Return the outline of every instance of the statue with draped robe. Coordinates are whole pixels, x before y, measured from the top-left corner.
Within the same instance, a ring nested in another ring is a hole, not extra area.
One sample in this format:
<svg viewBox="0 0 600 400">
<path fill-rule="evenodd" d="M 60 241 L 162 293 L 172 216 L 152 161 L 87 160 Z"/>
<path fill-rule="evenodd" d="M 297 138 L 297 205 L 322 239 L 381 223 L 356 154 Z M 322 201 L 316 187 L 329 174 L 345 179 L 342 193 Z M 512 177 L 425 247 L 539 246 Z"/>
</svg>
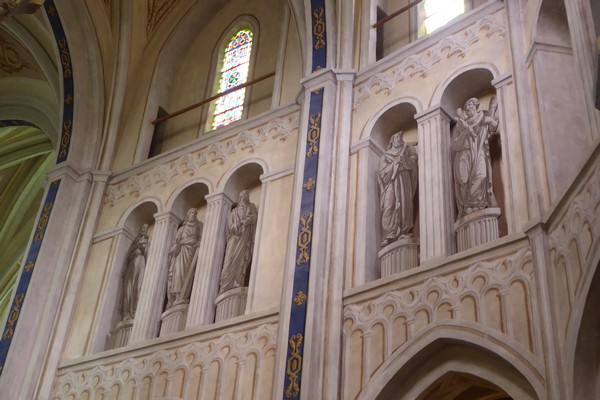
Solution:
<svg viewBox="0 0 600 400">
<path fill-rule="evenodd" d="M 414 218 L 413 201 L 418 181 L 418 155 L 414 146 L 405 142 L 403 138 L 403 132 L 399 132 L 391 136 L 387 150 L 380 159 L 378 175 L 382 232 L 382 248 L 402 238 L 408 238 L 413 236 Z"/>
<path fill-rule="evenodd" d="M 489 144 L 490 136 L 497 133 L 499 122 L 497 114 L 497 102 L 495 96 L 490 99 L 489 110 L 480 110 L 480 101 L 476 98 L 471 98 L 465 102 L 464 109 L 458 109 L 451 147 L 454 152 L 453 167 L 456 204 L 460 217 L 478 210 L 490 207 L 498 207 L 493 191 L 492 182 L 492 169 Z"/>
<path fill-rule="evenodd" d="M 129 320 L 134 319 L 143 280 L 147 260 L 148 248 L 150 240 L 148 233 L 148 225 L 144 224 L 140 229 L 138 234 L 130 246 L 128 250 L 122 274 L 122 292 L 120 306 L 122 320 Z"/>
<path fill-rule="evenodd" d="M 198 255 L 198 249 L 201 236 L 201 231 L 202 225 L 197 218 L 197 211 L 194 207 L 187 211 L 186 217 L 182 224 L 179 228 L 172 242 L 169 252 L 169 264 L 167 294 L 167 308 L 188 301 L 191 291 L 191 285 L 193 281 L 194 273 Z"/>
<path fill-rule="evenodd" d="M 247 273 L 251 264 L 257 218 L 257 206 L 249 201 L 249 192 L 245 190 L 239 194 L 239 203 L 236 204 L 228 216 L 226 234 L 226 246 L 223 267 L 220 280 L 219 293 L 220 294 L 232 289 L 245 286 Z"/>
</svg>

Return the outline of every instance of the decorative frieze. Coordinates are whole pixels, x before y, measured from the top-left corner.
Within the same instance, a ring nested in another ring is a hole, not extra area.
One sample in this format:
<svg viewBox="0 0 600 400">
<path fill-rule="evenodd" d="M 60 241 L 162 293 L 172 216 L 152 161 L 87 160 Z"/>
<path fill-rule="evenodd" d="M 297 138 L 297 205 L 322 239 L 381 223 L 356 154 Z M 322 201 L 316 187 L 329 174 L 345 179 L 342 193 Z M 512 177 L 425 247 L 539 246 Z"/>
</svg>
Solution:
<svg viewBox="0 0 600 400">
<path fill-rule="evenodd" d="M 250 390 L 244 398 L 257 399 L 267 398 L 271 390 L 277 325 L 272 323 L 259 325 L 242 331 L 232 332 L 206 339 L 190 338 L 191 342 L 157 350 L 136 355 L 127 354 L 86 363 L 85 366 L 76 365 L 59 369 L 55 384 L 53 399 L 110 398 L 129 399 L 183 398 L 188 399 L 223 398 L 227 393 L 239 390 Z M 245 382 L 251 382 L 255 384 L 241 386 Z"/>
<path fill-rule="evenodd" d="M 554 223 L 549 235 L 550 255 L 552 263 L 557 273 L 557 284 L 561 293 L 567 297 L 568 301 L 561 302 L 560 307 L 563 318 L 562 322 L 567 323 L 572 305 L 577 303 L 577 299 L 582 295 L 586 295 L 582 291 L 581 280 L 589 274 L 589 270 L 597 266 L 591 258 L 591 254 L 600 244 L 600 163 L 598 163 L 586 180 L 580 187 L 574 199 L 568 203 L 568 207 L 560 220 Z"/>
<path fill-rule="evenodd" d="M 270 121 L 262 126 L 244 131 L 231 138 L 213 143 L 203 148 L 181 156 L 176 159 L 130 177 L 123 181 L 107 186 L 106 201 L 111 205 L 126 195 L 134 194 L 140 194 L 154 185 L 162 184 L 169 181 L 178 175 L 187 173 L 193 177 L 198 175 L 204 165 L 211 163 L 224 164 L 230 156 L 240 151 L 252 153 L 268 140 L 273 140 L 285 142 L 292 133 L 297 132 L 298 126 L 298 115 L 294 113 Z"/>
<path fill-rule="evenodd" d="M 504 256 L 496 256 L 490 261 L 479 262 L 449 274 L 434 276 L 408 287 L 386 292 L 373 298 L 344 306 L 344 362 L 346 387 L 352 388 L 347 398 L 354 398 L 360 390 L 356 382 L 362 382 L 360 388 L 364 386 L 378 367 L 396 351 L 436 325 L 442 323 L 461 325 L 479 325 L 481 331 L 504 337 L 506 343 L 520 351 L 534 356 L 539 353 L 539 346 L 534 335 L 537 311 L 532 255 L 528 246 Z"/>
<path fill-rule="evenodd" d="M 382 93 L 389 95 L 394 87 L 400 82 L 413 77 L 426 77 L 433 66 L 446 58 L 459 57 L 464 58 L 474 44 L 485 38 L 496 36 L 506 37 L 506 15 L 502 10 L 493 14 L 485 16 L 462 31 L 445 37 L 438 41 L 432 46 L 423 51 L 407 57 L 393 67 L 374 75 L 362 83 L 355 87 L 354 98 L 354 109 L 372 96 Z"/>
</svg>

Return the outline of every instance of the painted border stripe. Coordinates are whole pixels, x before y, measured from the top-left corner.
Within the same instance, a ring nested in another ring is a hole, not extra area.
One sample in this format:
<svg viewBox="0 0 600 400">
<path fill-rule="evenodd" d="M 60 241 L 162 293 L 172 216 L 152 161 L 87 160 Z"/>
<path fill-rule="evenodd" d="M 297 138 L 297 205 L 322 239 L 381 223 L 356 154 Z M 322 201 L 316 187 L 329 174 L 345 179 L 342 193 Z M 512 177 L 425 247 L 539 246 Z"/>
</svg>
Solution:
<svg viewBox="0 0 600 400">
<path fill-rule="evenodd" d="M 56 180 L 51 183 L 47 192 L 40 215 L 37 220 L 32 241 L 28 252 L 10 309 L 9 314 L 0 342 L 0 374 L 1 374 L 5 363 L 8 352 L 14 333 L 31 278 L 40 250 L 47 226 L 60 184 L 60 180 Z"/>
</svg>

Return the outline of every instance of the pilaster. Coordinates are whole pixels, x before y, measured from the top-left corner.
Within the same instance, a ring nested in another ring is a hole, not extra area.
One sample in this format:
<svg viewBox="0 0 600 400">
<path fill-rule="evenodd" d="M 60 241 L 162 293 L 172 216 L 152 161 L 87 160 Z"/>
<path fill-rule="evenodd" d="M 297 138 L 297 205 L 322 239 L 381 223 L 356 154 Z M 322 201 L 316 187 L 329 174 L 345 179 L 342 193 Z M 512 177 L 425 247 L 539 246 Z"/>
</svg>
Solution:
<svg viewBox="0 0 600 400">
<path fill-rule="evenodd" d="M 166 293 L 166 289 L 168 268 L 168 253 L 172 239 L 179 223 L 179 219 L 173 214 L 169 212 L 155 214 L 155 222 L 153 236 L 149 249 L 147 265 L 138 304 L 143 306 L 137 310 L 131 335 L 130 342 L 137 342 L 153 338 L 158 336 L 160 324 L 160 318 Z"/>
<path fill-rule="evenodd" d="M 215 301 L 219 287 L 219 282 L 225 248 L 225 233 L 227 220 L 233 201 L 224 192 L 206 196 L 207 208 L 204 226 L 203 237 L 200 244 L 194 282 L 191 295 L 186 327 L 210 324 L 214 322 L 215 308 Z"/>
<path fill-rule="evenodd" d="M 420 262 L 431 259 L 450 255 L 454 252 L 455 246 L 453 227 L 454 213 L 452 178 L 451 169 L 451 139 L 450 126 L 451 118 L 439 105 L 422 112 L 415 116 L 418 122 L 419 186 Z"/>
</svg>

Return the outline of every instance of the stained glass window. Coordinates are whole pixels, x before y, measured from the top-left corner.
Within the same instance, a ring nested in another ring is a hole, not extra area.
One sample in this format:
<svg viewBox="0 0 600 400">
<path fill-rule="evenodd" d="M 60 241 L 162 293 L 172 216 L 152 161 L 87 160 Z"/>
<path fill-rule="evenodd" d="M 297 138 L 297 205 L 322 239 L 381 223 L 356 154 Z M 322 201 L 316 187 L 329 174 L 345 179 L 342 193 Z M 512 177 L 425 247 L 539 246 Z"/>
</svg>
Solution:
<svg viewBox="0 0 600 400">
<path fill-rule="evenodd" d="M 247 81 L 252 44 L 253 33 L 248 29 L 241 29 L 232 37 L 227 46 L 224 53 L 222 67 L 220 73 L 219 85 L 218 92 L 220 93 L 243 84 Z M 246 88 L 242 88 L 234 91 L 216 100 L 213 117 L 212 129 L 224 126 L 230 123 L 241 119 L 243 110 Z"/>
<path fill-rule="evenodd" d="M 464 13 L 465 11 L 465 0 L 426 0 L 424 4 L 425 18 L 424 25 L 424 29 L 420 31 L 420 34 L 427 34 L 434 31 L 443 26 L 456 17 Z"/>
</svg>

